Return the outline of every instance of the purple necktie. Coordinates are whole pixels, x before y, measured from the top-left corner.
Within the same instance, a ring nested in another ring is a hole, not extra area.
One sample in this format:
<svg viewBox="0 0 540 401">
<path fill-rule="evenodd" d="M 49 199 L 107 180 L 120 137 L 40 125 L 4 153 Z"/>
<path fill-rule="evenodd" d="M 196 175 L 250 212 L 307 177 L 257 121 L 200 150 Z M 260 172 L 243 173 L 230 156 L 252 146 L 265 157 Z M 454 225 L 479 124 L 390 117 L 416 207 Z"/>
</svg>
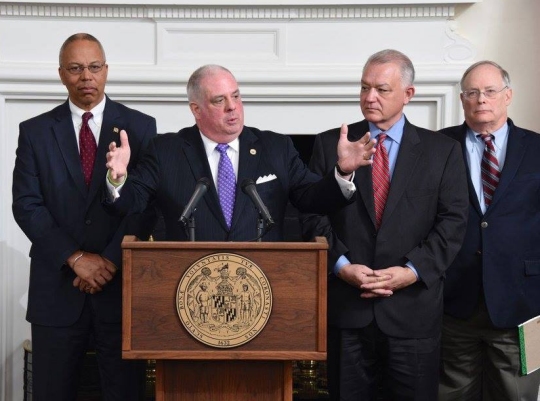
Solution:
<svg viewBox="0 0 540 401">
<path fill-rule="evenodd" d="M 215 149 L 221 154 L 218 166 L 217 188 L 221 206 L 228 228 L 230 228 L 234 209 L 236 186 L 236 178 L 232 164 L 227 154 L 228 144 L 218 144 Z"/>
<path fill-rule="evenodd" d="M 82 123 L 79 135 L 80 156 L 85 182 L 88 187 L 91 181 L 94 164 L 96 156 L 97 144 L 94 136 L 88 124 L 89 119 L 93 116 L 91 112 L 85 112 L 82 117 Z"/>
</svg>

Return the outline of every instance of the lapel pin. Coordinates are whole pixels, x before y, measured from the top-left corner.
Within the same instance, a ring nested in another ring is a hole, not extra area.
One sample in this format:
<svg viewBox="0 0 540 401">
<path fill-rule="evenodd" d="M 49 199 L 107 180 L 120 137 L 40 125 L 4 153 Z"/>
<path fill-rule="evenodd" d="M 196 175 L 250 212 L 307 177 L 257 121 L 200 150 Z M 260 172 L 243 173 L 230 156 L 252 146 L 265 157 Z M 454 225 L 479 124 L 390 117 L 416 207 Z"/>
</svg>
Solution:
<svg viewBox="0 0 540 401">
<path fill-rule="evenodd" d="M 256 149 L 250 149 L 250 154 L 252 155 L 256 155 L 257 152 Z"/>
<path fill-rule="evenodd" d="M 119 133 L 119 128 L 115 127 L 113 129 L 114 134 L 115 133 Z"/>
</svg>

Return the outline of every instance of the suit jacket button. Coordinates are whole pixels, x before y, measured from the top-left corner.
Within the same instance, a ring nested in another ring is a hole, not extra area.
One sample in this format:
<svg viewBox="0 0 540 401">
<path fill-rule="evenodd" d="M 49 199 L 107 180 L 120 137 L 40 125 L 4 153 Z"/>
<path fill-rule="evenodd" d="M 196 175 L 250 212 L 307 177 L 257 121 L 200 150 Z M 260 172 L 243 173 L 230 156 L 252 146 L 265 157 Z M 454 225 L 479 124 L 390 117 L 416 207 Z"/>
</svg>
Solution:
<svg viewBox="0 0 540 401">
<path fill-rule="evenodd" d="M 482 250 L 477 250 L 476 253 L 478 255 L 482 255 Z"/>
<path fill-rule="evenodd" d="M 91 225 L 92 221 L 89 219 L 85 221 L 86 226 L 87 225 Z"/>
<path fill-rule="evenodd" d="M 483 228 L 487 228 L 488 227 L 488 223 L 484 221 L 481 223 L 481 227 Z"/>
</svg>

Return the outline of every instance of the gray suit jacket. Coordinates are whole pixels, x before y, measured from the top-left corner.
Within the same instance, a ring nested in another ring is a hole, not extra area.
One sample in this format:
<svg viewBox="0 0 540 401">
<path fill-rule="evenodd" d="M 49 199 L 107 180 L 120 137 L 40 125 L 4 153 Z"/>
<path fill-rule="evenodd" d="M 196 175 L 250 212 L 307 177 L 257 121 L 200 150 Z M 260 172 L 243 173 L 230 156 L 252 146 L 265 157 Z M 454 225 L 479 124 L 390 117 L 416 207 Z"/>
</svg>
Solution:
<svg viewBox="0 0 540 401">
<path fill-rule="evenodd" d="M 409 260 L 413 263 L 421 279 L 416 283 L 398 291 L 388 298 L 364 299 L 360 298 L 360 290 L 346 283 L 332 274 L 328 276 L 328 295 L 329 301 L 328 318 L 329 324 L 342 328 L 356 328 L 366 326 L 375 318 L 382 331 L 391 336 L 418 338 L 436 336 L 439 330 L 442 314 L 442 297 L 445 272 L 459 249 L 465 230 L 467 211 L 467 187 L 464 164 L 459 143 L 436 133 L 414 126 L 406 121 L 380 230 L 376 231 L 371 172 L 370 166 L 356 170 L 355 180 L 358 190 L 358 201 L 328 216 L 306 216 L 303 220 L 304 239 L 308 240 L 316 235 L 326 235 L 330 243 L 328 268 L 332 269 L 339 256 L 344 255 L 353 263 L 362 264 L 374 269 L 405 265 Z M 336 161 L 335 155 L 330 151 L 336 144 L 339 137 L 339 128 L 318 134 L 310 166 L 316 173 L 322 174 L 332 169 Z M 358 140 L 370 129 L 366 120 L 349 125 L 349 140 Z"/>
</svg>

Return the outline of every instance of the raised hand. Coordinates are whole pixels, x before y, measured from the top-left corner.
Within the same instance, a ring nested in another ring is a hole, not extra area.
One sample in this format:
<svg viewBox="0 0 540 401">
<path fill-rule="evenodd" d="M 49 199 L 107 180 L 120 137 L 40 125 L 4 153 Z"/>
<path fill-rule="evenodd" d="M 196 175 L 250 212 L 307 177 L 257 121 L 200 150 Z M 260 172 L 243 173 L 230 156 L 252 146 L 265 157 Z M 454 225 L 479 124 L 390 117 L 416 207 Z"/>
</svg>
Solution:
<svg viewBox="0 0 540 401">
<path fill-rule="evenodd" d="M 127 132 L 125 130 L 121 130 L 120 135 L 120 147 L 118 147 L 114 141 L 109 144 L 109 151 L 106 156 L 107 160 L 106 166 L 109 171 L 109 176 L 112 181 L 119 184 L 123 182 L 127 172 L 127 168 L 130 158 L 130 149 Z"/>
<path fill-rule="evenodd" d="M 375 152 L 375 140 L 371 138 L 369 131 L 360 140 L 353 142 L 349 141 L 347 137 L 348 131 L 348 127 L 346 124 L 342 124 L 340 132 L 340 137 L 337 148 L 338 160 L 338 164 L 341 170 L 348 173 L 352 173 L 359 168 L 363 166 L 367 166 L 372 164 L 372 156 Z"/>
</svg>

